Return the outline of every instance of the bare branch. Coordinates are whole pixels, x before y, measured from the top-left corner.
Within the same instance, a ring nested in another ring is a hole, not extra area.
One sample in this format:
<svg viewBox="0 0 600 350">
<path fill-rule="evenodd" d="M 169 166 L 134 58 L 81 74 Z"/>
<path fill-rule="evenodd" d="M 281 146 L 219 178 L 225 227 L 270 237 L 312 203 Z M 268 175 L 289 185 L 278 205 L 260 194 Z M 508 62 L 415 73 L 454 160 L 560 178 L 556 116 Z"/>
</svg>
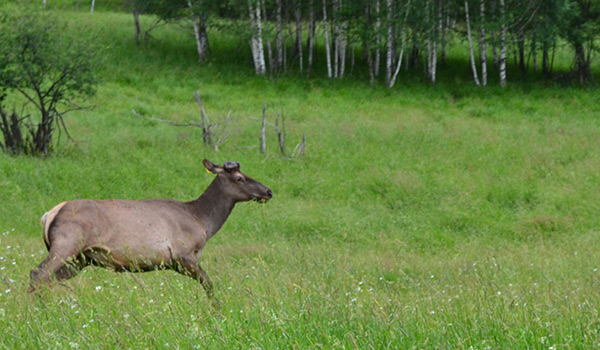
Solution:
<svg viewBox="0 0 600 350">
<path fill-rule="evenodd" d="M 266 153 L 266 143 L 265 134 L 266 114 L 266 107 L 267 109 L 266 101 L 263 106 L 262 126 L 260 140 L 261 149 L 261 153 Z"/>
<path fill-rule="evenodd" d="M 306 142 L 306 137 L 304 133 L 303 132 L 302 142 L 297 145 L 294 149 L 292 156 L 292 157 L 304 155 L 304 153 Z"/>
<path fill-rule="evenodd" d="M 152 121 L 165 123 L 176 126 L 193 126 L 203 128 L 203 125 L 198 123 L 178 123 L 158 118 L 149 117 L 142 115 L 138 113 L 133 109 L 132 108 L 132 113 L 136 116 L 140 118 L 150 120 Z"/>
<path fill-rule="evenodd" d="M 258 118 L 250 116 L 246 118 L 258 121 L 262 121 L 262 119 L 260 118 Z M 265 121 L 265 124 L 270 126 L 274 128 L 276 127 L 276 125 L 271 123 L 267 121 Z"/>
<path fill-rule="evenodd" d="M 279 127 L 279 124 L 280 114 L 278 111 L 277 115 L 275 128 L 278 136 L 278 138 L 280 149 L 282 155 L 285 155 L 285 141 L 284 136 L 282 132 Z M 282 117 L 282 125 L 283 123 L 283 115 Z"/>
</svg>

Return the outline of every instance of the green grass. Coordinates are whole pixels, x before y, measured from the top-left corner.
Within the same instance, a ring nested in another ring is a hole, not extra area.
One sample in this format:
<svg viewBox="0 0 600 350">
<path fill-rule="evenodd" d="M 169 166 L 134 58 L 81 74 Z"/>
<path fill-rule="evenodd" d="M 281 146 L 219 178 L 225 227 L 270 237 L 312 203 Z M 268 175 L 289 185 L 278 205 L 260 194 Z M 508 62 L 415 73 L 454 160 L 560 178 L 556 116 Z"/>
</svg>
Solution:
<svg viewBox="0 0 600 350">
<path fill-rule="evenodd" d="M 85 102 L 96 108 L 70 114 L 66 120 L 75 142 L 63 142 L 54 155 L 46 159 L 0 156 L 0 348 L 13 349 L 295 348 L 424 349 L 587 349 L 600 347 L 599 289 L 600 285 L 600 172 L 600 100 L 597 88 L 582 89 L 540 85 L 538 81 L 482 90 L 471 85 L 466 60 L 462 71 L 441 70 L 439 84 L 432 87 L 403 75 L 393 91 L 352 78 L 341 82 L 291 76 L 272 81 L 253 76 L 247 53 L 237 55 L 235 39 L 214 35 L 211 43 L 215 57 L 203 66 L 196 63 L 193 42 L 170 26 L 157 31 L 149 45 L 134 46 L 130 15 L 99 11 L 93 14 L 62 11 L 70 26 L 96 36 L 104 58 L 97 95 Z M 46 256 L 38 217 L 58 202 L 78 198 L 173 198 L 185 201 L 197 197 L 213 178 L 202 169 L 201 159 L 241 161 L 243 171 L 274 189 L 275 197 L 269 204 L 240 203 L 219 234 L 206 247 L 201 262 L 215 283 L 220 309 L 213 308 L 199 284 L 173 272 L 121 274 L 89 267 L 82 274 L 35 297 L 27 294 L 29 271 Z M 202 146 L 201 131 L 140 120 L 131 114 L 131 108 L 147 115 L 183 122 L 200 118 L 192 93 L 198 89 L 212 121 L 222 119 L 232 109 L 231 136 L 218 153 Z M 269 105 L 268 117 L 273 122 L 277 111 L 285 113 L 289 150 L 307 133 L 306 157 L 290 160 L 278 156 L 275 133 L 268 129 L 268 153 L 261 156 L 256 148 L 261 123 L 246 117 L 260 116 L 263 101 Z"/>
</svg>

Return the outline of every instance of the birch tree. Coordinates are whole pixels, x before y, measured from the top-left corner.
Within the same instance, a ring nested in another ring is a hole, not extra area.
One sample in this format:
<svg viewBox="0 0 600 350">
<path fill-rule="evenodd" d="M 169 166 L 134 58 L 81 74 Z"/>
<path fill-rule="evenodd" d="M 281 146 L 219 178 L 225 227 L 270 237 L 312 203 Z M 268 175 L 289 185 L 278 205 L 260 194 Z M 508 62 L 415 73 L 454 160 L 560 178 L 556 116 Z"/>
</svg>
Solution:
<svg viewBox="0 0 600 350">
<path fill-rule="evenodd" d="M 386 45 L 387 49 L 386 54 L 386 83 L 389 87 L 392 77 L 392 73 L 393 47 L 393 5 L 392 0 L 386 0 L 387 18 L 387 41 Z"/>
<path fill-rule="evenodd" d="M 256 74 L 259 75 L 266 75 L 266 69 L 262 36 L 261 7 L 260 1 L 252 0 L 248 0 L 249 17 L 252 36 L 250 45 Z"/>
<path fill-rule="evenodd" d="M 198 58 L 200 62 L 206 59 L 207 54 L 208 42 L 205 19 L 202 14 L 200 5 L 198 1 L 188 0 L 187 2 L 190 13 L 190 16 L 192 23 L 193 30 L 197 48 Z"/>
<path fill-rule="evenodd" d="M 477 86 L 481 86 L 478 76 L 474 53 L 472 36 L 471 33 L 471 29 L 469 13 L 469 5 L 468 0 L 465 0 L 464 6 L 465 8 L 465 16 L 466 20 L 467 34 L 469 50 L 470 59 L 474 82 Z"/>
<path fill-rule="evenodd" d="M 500 51 L 499 66 L 500 86 L 504 88 L 506 85 L 506 27 L 505 4 L 504 0 L 499 0 L 500 4 L 500 9 L 499 7 L 501 27 L 500 32 Z"/>
<path fill-rule="evenodd" d="M 482 75 L 481 84 L 483 87 L 487 86 L 487 59 L 486 40 L 485 19 L 486 21 L 485 12 L 485 0 L 480 0 L 480 19 L 479 24 L 480 28 L 479 35 L 480 59 L 481 65 L 481 77 Z"/>
<path fill-rule="evenodd" d="M 331 52 L 330 42 L 329 35 L 329 28 L 327 18 L 327 5 L 326 0 L 322 0 L 323 4 L 323 30 L 325 43 L 326 55 L 328 78 L 332 78 Z"/>
</svg>

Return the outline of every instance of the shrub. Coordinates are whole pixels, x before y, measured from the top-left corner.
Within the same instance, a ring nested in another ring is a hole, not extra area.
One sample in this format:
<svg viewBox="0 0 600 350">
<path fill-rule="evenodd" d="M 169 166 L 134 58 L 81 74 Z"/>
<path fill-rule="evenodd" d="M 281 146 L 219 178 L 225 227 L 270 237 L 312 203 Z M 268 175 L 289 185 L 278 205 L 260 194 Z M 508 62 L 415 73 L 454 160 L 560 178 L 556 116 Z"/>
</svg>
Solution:
<svg viewBox="0 0 600 350">
<path fill-rule="evenodd" d="M 63 116 L 70 111 L 82 108 L 72 102 L 79 96 L 93 94 L 95 82 L 94 71 L 96 59 L 89 43 L 84 40 L 66 36 L 64 28 L 56 18 L 46 13 L 30 12 L 26 14 L 6 15 L 0 20 L 0 105 L 0 129 L 4 139 L 0 146 L 3 151 L 14 154 L 47 155 L 51 152 L 55 130 L 62 130 L 68 135 Z M 24 104 L 18 114 L 13 106 L 12 113 L 8 113 L 5 106 L 10 100 L 14 104 Z"/>
</svg>

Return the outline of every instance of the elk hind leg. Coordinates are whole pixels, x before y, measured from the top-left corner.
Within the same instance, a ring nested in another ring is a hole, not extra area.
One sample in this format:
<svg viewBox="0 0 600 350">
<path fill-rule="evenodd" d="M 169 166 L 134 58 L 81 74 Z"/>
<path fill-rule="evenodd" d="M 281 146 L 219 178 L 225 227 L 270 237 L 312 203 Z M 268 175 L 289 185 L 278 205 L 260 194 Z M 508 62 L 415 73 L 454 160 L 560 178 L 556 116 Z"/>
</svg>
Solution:
<svg viewBox="0 0 600 350">
<path fill-rule="evenodd" d="M 31 270 L 30 275 L 30 283 L 29 292 L 35 291 L 37 286 L 41 284 L 50 284 L 54 278 L 59 281 L 71 278 L 77 274 L 82 267 L 82 263 L 78 256 L 79 250 L 76 241 L 72 241 L 67 239 L 64 239 L 53 243 L 50 249 L 49 254 L 38 266 Z"/>
</svg>

